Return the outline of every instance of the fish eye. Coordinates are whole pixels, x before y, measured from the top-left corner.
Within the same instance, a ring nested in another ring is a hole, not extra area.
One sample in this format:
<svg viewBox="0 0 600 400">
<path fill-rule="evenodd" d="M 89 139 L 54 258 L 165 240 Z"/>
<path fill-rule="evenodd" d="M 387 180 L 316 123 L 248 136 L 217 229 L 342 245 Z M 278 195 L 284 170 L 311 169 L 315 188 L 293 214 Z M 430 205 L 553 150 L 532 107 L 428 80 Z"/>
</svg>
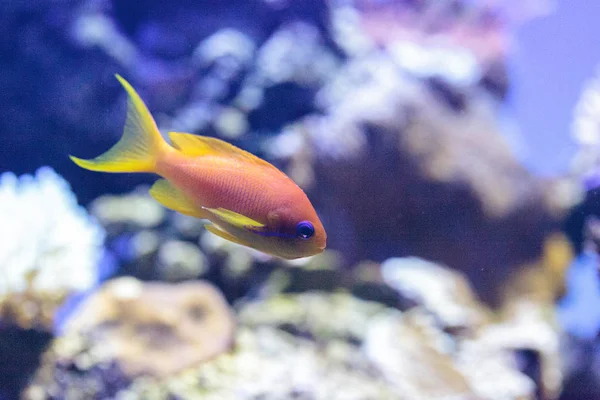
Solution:
<svg viewBox="0 0 600 400">
<path fill-rule="evenodd" d="M 304 239 L 308 239 L 309 238 L 313 235 L 315 231 L 313 225 L 308 221 L 302 221 L 297 224 L 296 229 L 296 233 L 297 237 Z"/>
</svg>

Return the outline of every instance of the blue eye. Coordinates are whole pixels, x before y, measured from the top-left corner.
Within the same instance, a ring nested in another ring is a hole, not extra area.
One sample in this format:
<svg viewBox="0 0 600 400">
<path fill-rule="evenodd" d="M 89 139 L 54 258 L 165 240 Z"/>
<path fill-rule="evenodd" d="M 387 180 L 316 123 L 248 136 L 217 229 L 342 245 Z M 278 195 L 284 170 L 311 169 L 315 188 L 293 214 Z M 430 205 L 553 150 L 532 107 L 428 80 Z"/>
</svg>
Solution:
<svg viewBox="0 0 600 400">
<path fill-rule="evenodd" d="M 302 221 L 297 224 L 296 229 L 296 233 L 297 237 L 304 239 L 307 239 L 311 237 L 314 233 L 314 228 L 312 224 L 308 221 Z"/>
</svg>

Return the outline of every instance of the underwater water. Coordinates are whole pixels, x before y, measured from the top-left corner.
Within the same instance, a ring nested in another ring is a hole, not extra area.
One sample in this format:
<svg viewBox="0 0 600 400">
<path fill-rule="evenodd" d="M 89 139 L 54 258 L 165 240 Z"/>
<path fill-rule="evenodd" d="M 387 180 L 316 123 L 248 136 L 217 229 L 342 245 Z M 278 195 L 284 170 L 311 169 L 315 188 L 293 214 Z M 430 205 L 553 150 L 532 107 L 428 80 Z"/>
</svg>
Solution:
<svg viewBox="0 0 600 400">
<path fill-rule="evenodd" d="M 595 47 L 597 5 L 587 1 L 515 0 L 245 0 L 215 1 L 40 0 L 0 2 L 0 399 L 205 399 L 600 400 L 600 274 L 597 263 L 600 240 L 600 53 Z"/>
</svg>

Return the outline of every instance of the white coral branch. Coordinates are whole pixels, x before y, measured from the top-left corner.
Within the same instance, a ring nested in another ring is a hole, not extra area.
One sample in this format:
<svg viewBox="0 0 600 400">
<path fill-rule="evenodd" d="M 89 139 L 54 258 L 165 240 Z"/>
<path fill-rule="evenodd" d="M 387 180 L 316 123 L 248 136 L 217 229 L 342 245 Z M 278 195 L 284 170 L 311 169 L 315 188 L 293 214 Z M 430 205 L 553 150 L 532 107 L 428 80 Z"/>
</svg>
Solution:
<svg viewBox="0 0 600 400">
<path fill-rule="evenodd" d="M 28 280 L 32 279 L 30 289 L 36 290 L 69 292 L 88 289 L 94 284 L 97 276 L 97 264 L 100 258 L 104 237 L 104 230 L 89 217 L 85 209 L 79 206 L 67 182 L 47 166 L 38 170 L 34 176 L 25 175 L 18 178 L 12 173 L 8 172 L 0 175 L 0 252 L 0 296 L 25 291 L 28 287 Z"/>
</svg>

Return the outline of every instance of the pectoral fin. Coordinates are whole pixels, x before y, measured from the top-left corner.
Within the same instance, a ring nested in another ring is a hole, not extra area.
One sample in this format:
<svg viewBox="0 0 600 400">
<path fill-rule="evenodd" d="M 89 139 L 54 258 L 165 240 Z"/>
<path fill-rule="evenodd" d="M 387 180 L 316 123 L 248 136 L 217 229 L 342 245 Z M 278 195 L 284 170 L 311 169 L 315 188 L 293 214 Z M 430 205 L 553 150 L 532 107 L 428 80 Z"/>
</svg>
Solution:
<svg viewBox="0 0 600 400">
<path fill-rule="evenodd" d="M 161 204 L 166 207 L 181 213 L 187 215 L 199 218 L 207 218 L 206 212 L 202 208 L 197 206 L 190 202 L 182 192 L 168 181 L 164 179 L 160 179 L 154 183 L 149 192 L 152 197 Z"/>
<path fill-rule="evenodd" d="M 235 243 L 238 244 L 245 246 L 249 246 L 249 244 L 240 240 L 234 236 L 227 232 L 221 229 L 214 225 L 208 224 L 204 226 L 208 231 L 222 238 Z"/>
<path fill-rule="evenodd" d="M 265 227 L 265 225 L 241 214 L 237 213 L 233 211 L 222 208 L 218 208 L 216 209 L 203 207 L 202 209 L 216 217 L 222 221 L 238 228 L 243 228 L 251 230 L 258 230 Z"/>
</svg>

